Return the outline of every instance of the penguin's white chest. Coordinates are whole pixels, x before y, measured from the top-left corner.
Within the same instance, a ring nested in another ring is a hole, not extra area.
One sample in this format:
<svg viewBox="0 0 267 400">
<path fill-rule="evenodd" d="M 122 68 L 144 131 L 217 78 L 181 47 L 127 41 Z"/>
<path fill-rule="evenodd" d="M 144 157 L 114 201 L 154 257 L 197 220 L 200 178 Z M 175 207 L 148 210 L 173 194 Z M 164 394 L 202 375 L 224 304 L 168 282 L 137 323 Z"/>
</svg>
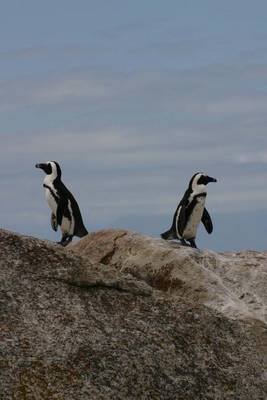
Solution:
<svg viewBox="0 0 267 400">
<path fill-rule="evenodd" d="M 56 196 L 57 196 L 55 191 L 54 188 L 49 188 L 51 189 L 45 188 L 45 198 L 50 208 L 55 215 L 56 215 L 57 209 L 57 203 L 55 197 Z"/>
<path fill-rule="evenodd" d="M 197 197 L 197 202 L 189 218 L 183 233 L 183 238 L 186 239 L 191 239 L 196 237 L 196 235 L 197 229 L 202 217 L 205 205 L 205 201 L 206 197 L 204 196 L 201 196 Z"/>
</svg>

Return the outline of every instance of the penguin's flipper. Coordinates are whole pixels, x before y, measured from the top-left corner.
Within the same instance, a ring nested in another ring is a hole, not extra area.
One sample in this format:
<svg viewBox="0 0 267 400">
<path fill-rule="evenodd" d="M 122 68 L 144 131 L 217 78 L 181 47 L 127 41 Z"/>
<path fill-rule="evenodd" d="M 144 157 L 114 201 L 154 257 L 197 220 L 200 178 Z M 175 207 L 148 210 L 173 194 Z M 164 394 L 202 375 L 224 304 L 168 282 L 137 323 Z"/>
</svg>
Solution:
<svg viewBox="0 0 267 400">
<path fill-rule="evenodd" d="M 52 211 L 51 216 L 51 226 L 54 231 L 57 231 L 58 227 L 58 225 L 56 216 Z"/>
<path fill-rule="evenodd" d="M 172 240 L 177 239 L 177 237 L 176 233 L 173 231 L 172 226 L 169 230 L 161 234 L 161 238 L 167 240 Z"/>
<path fill-rule="evenodd" d="M 211 234 L 213 230 L 213 226 L 211 218 L 206 208 L 204 208 L 204 209 L 201 221 L 202 221 L 203 224 L 206 229 L 206 231 L 210 234 Z"/>
<path fill-rule="evenodd" d="M 197 249 L 197 246 L 194 238 L 188 240 L 190 244 L 191 247 Z"/>
<path fill-rule="evenodd" d="M 58 203 L 56 217 L 56 221 L 59 226 L 61 226 L 63 217 L 67 212 L 68 215 L 68 202 L 66 198 L 62 196 L 61 196 Z"/>
</svg>

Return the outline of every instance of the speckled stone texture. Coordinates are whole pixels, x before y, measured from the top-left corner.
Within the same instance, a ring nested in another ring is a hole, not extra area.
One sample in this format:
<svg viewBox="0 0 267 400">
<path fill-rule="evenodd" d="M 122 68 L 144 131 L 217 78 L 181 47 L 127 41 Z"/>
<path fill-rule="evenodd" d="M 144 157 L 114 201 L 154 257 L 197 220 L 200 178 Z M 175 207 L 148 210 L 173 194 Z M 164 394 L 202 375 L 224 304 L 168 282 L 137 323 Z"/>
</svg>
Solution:
<svg viewBox="0 0 267 400">
<path fill-rule="evenodd" d="M 254 318 L 267 323 L 267 252 L 247 251 L 227 253 L 217 253 L 207 250 L 198 250 L 183 246 L 176 243 L 153 238 L 128 231 L 110 229 L 89 234 L 83 239 L 72 246 L 73 251 L 81 255 L 87 256 L 93 262 L 99 262 L 107 264 L 121 272 L 128 273 L 137 278 L 146 282 L 155 288 L 168 293 L 172 297 L 179 296 L 208 306 L 234 318 Z"/>
<path fill-rule="evenodd" d="M 168 244 L 125 231 L 107 231 L 89 235 L 67 250 L 47 242 L 0 230 L 0 400 L 46 400 L 119 399 L 167 399 L 204 399 L 265 400 L 267 396 L 267 365 L 266 361 L 267 335 L 266 326 L 261 318 L 254 318 L 252 309 L 245 313 L 233 312 L 232 307 L 221 310 L 213 304 L 209 305 L 211 288 L 207 288 L 207 297 L 201 291 L 210 280 L 195 276 L 201 280 L 201 287 L 194 285 L 183 290 L 182 285 L 177 281 L 173 290 L 169 290 L 168 277 L 172 270 L 166 255 L 177 258 L 176 270 L 190 267 L 190 257 L 195 264 L 195 257 L 201 257 L 202 252 L 195 253 L 190 249 L 174 249 Z M 151 253 L 157 251 L 157 263 L 162 263 L 162 269 L 156 281 L 151 268 Z M 130 268 L 127 252 L 138 261 Z M 121 241 L 127 240 L 128 245 L 133 240 L 128 250 L 124 252 Z M 224 255 L 228 262 L 233 262 L 234 255 Z M 138 240 L 143 243 L 142 247 L 137 247 Z M 148 273 L 144 274 L 146 262 Z M 138 274 L 138 263 L 142 260 Z M 182 283 L 182 270 L 179 278 Z"/>
</svg>

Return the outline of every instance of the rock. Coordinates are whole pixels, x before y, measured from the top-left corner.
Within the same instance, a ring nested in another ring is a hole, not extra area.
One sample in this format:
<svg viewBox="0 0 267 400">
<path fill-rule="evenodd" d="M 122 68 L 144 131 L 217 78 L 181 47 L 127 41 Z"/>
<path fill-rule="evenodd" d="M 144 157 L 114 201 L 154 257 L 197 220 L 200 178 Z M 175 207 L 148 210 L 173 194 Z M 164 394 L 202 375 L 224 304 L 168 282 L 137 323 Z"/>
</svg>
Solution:
<svg viewBox="0 0 267 400">
<path fill-rule="evenodd" d="M 166 292 L 173 297 L 182 296 L 195 302 L 204 304 L 223 313 L 228 317 L 237 318 L 255 318 L 267 323 L 267 252 L 246 251 L 233 253 L 223 253 L 219 254 L 208 250 L 196 250 L 189 247 L 185 247 L 173 242 L 168 242 L 124 230 L 104 230 L 88 235 L 72 247 L 73 251 L 88 257 L 91 261 L 105 263 L 121 272 L 129 273 L 138 279 L 146 281 L 149 285 Z"/>
<path fill-rule="evenodd" d="M 210 300 L 210 287 L 205 291 L 205 284 L 212 284 L 205 274 L 199 286 L 194 282 L 189 289 L 191 263 L 198 264 L 202 253 L 187 249 L 175 249 L 159 240 L 145 238 L 139 235 L 123 231 L 107 231 L 89 235 L 67 250 L 51 243 L 0 230 L 0 400 L 19 400 L 150 399 L 220 399 L 263 400 L 267 397 L 266 326 L 262 320 L 250 317 L 254 309 L 247 309 L 247 318 L 237 312 L 233 318 L 231 307 L 223 310 L 203 304 Z M 181 270 L 175 284 L 169 285 L 169 278 L 173 272 L 167 261 L 173 258 L 174 253 L 182 257 L 174 269 Z M 154 271 L 151 264 L 152 252 L 157 253 L 157 264 Z M 230 263 L 241 255 L 219 255 L 228 259 Z M 188 288 L 183 290 L 179 280 L 187 282 Z M 234 292 L 239 287 L 234 281 L 230 290 Z M 222 278 L 224 272 L 216 269 L 214 273 Z M 129 247 L 123 250 L 122 241 Z M 233 281 L 230 275 L 224 281 Z M 161 261 L 163 270 L 158 269 Z"/>
</svg>

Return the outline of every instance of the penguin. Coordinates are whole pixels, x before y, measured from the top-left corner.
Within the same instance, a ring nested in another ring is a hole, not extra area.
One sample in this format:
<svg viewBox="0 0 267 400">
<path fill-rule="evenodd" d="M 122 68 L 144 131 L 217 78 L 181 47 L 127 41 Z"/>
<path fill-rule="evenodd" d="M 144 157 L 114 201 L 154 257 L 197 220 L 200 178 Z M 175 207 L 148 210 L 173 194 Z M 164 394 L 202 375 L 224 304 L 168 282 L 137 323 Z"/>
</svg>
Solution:
<svg viewBox="0 0 267 400">
<path fill-rule="evenodd" d="M 62 237 L 59 243 L 63 246 L 68 245 L 72 240 L 73 236 L 83 237 L 88 234 L 88 232 L 84 225 L 79 207 L 72 193 L 66 188 L 61 179 L 61 169 L 59 165 L 56 161 L 47 161 L 49 162 L 36 164 L 35 167 L 43 170 L 46 175 L 43 182 L 43 186 L 45 190 L 45 197 L 48 204 L 52 211 L 51 218 L 51 225 L 53 230 L 57 231 L 59 225 L 62 233 Z"/>
<path fill-rule="evenodd" d="M 188 245 L 187 241 L 192 248 L 197 248 L 195 240 L 198 226 L 201 221 L 204 225 L 208 233 L 211 234 L 213 230 L 213 226 L 211 218 L 205 206 L 205 202 L 207 194 L 207 189 L 206 185 L 211 182 L 217 182 L 216 179 L 199 172 L 194 174 L 190 181 L 187 189 L 175 212 L 171 228 L 167 231 L 161 234 L 161 237 L 166 240 L 179 239 L 182 245 Z"/>
</svg>

